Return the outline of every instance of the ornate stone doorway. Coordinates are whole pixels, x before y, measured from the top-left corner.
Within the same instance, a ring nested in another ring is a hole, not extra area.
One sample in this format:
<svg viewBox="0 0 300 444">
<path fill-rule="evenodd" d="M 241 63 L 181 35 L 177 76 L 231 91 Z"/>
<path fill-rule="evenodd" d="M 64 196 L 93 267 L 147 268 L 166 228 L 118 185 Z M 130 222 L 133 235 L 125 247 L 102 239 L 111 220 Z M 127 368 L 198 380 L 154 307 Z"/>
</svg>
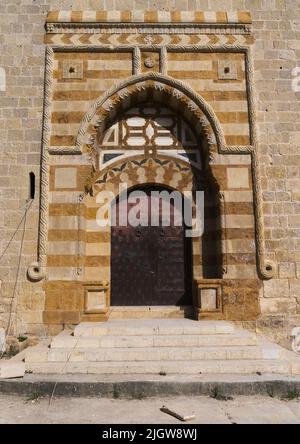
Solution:
<svg viewBox="0 0 300 444">
<path fill-rule="evenodd" d="M 128 202 L 127 197 L 118 199 L 114 206 L 117 215 L 116 219 L 117 223 L 111 230 L 111 305 L 125 306 L 162 305 L 170 305 L 183 306 L 192 305 L 191 239 L 185 236 L 184 222 L 181 211 L 176 207 L 176 203 L 172 200 L 163 202 L 163 192 L 167 191 L 165 198 L 169 195 L 168 191 L 157 187 L 149 186 L 136 189 L 134 194 L 139 195 L 139 206 L 143 211 L 143 215 L 139 213 L 140 223 L 134 227 L 128 223 L 128 215 L 133 208 L 133 204 Z M 120 225 L 120 210 L 126 211 L 127 226 Z M 158 220 L 155 227 L 151 223 L 154 219 Z M 163 215 L 169 217 L 169 221 L 163 219 Z"/>
<path fill-rule="evenodd" d="M 130 79 L 109 92 L 105 98 L 98 100 L 84 117 L 78 132 L 77 143 L 79 157 L 73 159 L 78 167 L 52 166 L 52 187 L 55 198 L 65 185 L 63 181 L 66 172 L 78 175 L 76 185 L 81 192 L 74 219 L 67 219 L 70 228 L 77 227 L 76 235 L 75 254 L 68 258 L 48 256 L 48 267 L 53 276 L 65 277 L 62 273 L 69 272 L 67 278 L 72 280 L 75 272 L 77 281 L 73 285 L 78 291 L 78 302 L 75 314 L 80 321 L 107 320 L 111 314 L 111 304 L 121 303 L 112 300 L 111 239 L 112 234 L 110 223 L 98 225 L 98 214 L 106 211 L 102 193 L 110 194 L 109 205 L 122 191 L 124 184 L 126 188 L 157 185 L 190 194 L 194 211 L 196 191 L 204 191 L 205 219 L 203 237 L 199 234 L 192 238 L 192 273 L 190 284 L 193 288 L 193 299 L 194 315 L 196 319 L 204 318 L 242 320 L 257 318 L 259 312 L 258 297 L 260 283 L 257 276 L 254 242 L 255 233 L 251 161 L 248 148 L 227 146 L 220 124 L 212 108 L 188 87 L 166 76 L 151 73 Z M 52 214 L 51 223 L 52 237 L 61 229 L 61 213 Z M 52 304 L 51 295 L 65 284 L 58 281 L 49 283 L 47 290 L 47 301 Z M 74 264 L 73 269 L 66 268 L 67 264 Z M 56 205 L 52 212 L 59 211 Z M 63 206 L 64 211 L 71 210 Z"/>
</svg>

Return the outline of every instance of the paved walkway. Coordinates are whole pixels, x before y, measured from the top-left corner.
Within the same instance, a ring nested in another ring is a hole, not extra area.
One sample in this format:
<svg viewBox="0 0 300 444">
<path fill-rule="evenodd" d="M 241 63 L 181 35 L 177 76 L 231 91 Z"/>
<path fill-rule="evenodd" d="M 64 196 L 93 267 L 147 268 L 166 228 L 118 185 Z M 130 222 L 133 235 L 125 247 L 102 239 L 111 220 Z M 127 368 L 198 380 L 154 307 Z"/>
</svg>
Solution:
<svg viewBox="0 0 300 444">
<path fill-rule="evenodd" d="M 164 405 L 184 415 L 195 414 L 196 418 L 191 424 L 296 424 L 300 424 L 300 400 L 282 401 L 277 399 L 260 397 L 238 397 L 229 401 L 222 401 L 205 397 L 152 398 L 140 400 L 122 400 L 87 398 L 54 398 L 49 406 L 49 398 L 28 399 L 18 396 L 13 396 L 0 394 L 0 424 L 10 423 L 14 424 L 35 423 L 54 423 L 72 424 L 76 423 L 97 424 L 111 424 L 115 423 L 128 424 L 181 424 L 181 422 L 161 412 L 159 408 Z"/>
</svg>

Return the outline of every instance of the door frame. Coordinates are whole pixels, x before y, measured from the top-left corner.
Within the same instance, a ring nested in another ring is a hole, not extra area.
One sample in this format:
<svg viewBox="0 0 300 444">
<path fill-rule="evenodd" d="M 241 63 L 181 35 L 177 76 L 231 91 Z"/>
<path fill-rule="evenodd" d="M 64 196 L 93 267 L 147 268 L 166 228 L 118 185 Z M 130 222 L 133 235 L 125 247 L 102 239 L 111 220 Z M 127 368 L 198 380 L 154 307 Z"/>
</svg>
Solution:
<svg viewBox="0 0 300 444">
<path fill-rule="evenodd" d="M 186 227 L 183 219 L 183 246 L 182 244 L 184 263 L 184 294 L 183 298 L 189 299 L 189 303 L 178 305 L 178 306 L 193 306 L 193 269 L 192 246 L 192 240 L 185 235 Z M 165 185 L 145 183 L 133 186 L 130 189 L 126 190 L 126 195 L 133 191 L 142 191 L 149 195 L 153 191 L 179 191 Z M 177 304 L 129 304 L 112 304 L 113 294 L 113 283 L 112 266 L 113 250 L 112 243 L 113 239 L 112 234 L 113 227 L 111 227 L 111 253 L 110 262 L 111 270 L 110 293 L 110 306 L 122 306 L 126 307 L 135 306 L 160 306 L 177 305 Z M 111 203 L 111 207 L 114 205 L 118 205 L 123 193 L 120 193 Z M 184 195 L 180 193 L 183 199 L 185 199 Z M 185 209 L 182 206 L 182 211 Z"/>
</svg>

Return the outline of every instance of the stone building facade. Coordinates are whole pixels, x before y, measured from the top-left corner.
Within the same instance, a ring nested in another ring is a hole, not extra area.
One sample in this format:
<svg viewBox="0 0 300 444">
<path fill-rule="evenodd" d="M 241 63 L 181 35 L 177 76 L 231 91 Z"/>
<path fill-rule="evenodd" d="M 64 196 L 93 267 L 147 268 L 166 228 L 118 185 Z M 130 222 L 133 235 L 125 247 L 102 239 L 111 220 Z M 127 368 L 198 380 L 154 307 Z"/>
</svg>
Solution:
<svg viewBox="0 0 300 444">
<path fill-rule="evenodd" d="M 97 196 L 100 191 L 116 190 L 123 181 L 135 188 L 156 184 L 169 189 L 184 191 L 203 190 L 209 197 L 205 203 L 206 225 L 214 228 L 202 238 L 193 238 L 191 249 L 192 304 L 197 318 L 221 319 L 248 322 L 282 340 L 287 339 L 290 327 L 298 323 L 300 296 L 300 258 L 299 153 L 299 93 L 292 89 L 292 71 L 297 65 L 299 54 L 299 2 L 278 0 L 266 1 L 172 1 L 168 2 L 112 1 L 49 1 L 44 4 L 24 0 L 19 2 L 5 2 L 1 19 L 2 52 L 0 62 L 6 73 L 6 88 L 1 93 L 1 202 L 0 323 L 12 334 L 55 334 L 65 326 L 87 320 L 106 320 L 110 315 L 112 234 L 110 229 L 101 230 L 95 224 L 95 216 L 100 207 Z M 30 173 L 36 177 L 36 191 L 33 201 L 29 193 Z"/>
</svg>

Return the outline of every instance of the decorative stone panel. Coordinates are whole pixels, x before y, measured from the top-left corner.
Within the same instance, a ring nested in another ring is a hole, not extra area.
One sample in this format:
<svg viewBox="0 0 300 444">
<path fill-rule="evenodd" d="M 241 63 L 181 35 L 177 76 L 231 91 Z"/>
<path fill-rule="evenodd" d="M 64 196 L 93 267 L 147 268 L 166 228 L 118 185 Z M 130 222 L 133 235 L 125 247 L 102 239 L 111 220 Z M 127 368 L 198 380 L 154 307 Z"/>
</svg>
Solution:
<svg viewBox="0 0 300 444">
<path fill-rule="evenodd" d="M 107 285 L 98 286 L 94 285 L 87 285 L 85 288 L 84 314 L 99 314 L 108 312 L 110 302 L 109 301 L 109 286 Z"/>
</svg>

